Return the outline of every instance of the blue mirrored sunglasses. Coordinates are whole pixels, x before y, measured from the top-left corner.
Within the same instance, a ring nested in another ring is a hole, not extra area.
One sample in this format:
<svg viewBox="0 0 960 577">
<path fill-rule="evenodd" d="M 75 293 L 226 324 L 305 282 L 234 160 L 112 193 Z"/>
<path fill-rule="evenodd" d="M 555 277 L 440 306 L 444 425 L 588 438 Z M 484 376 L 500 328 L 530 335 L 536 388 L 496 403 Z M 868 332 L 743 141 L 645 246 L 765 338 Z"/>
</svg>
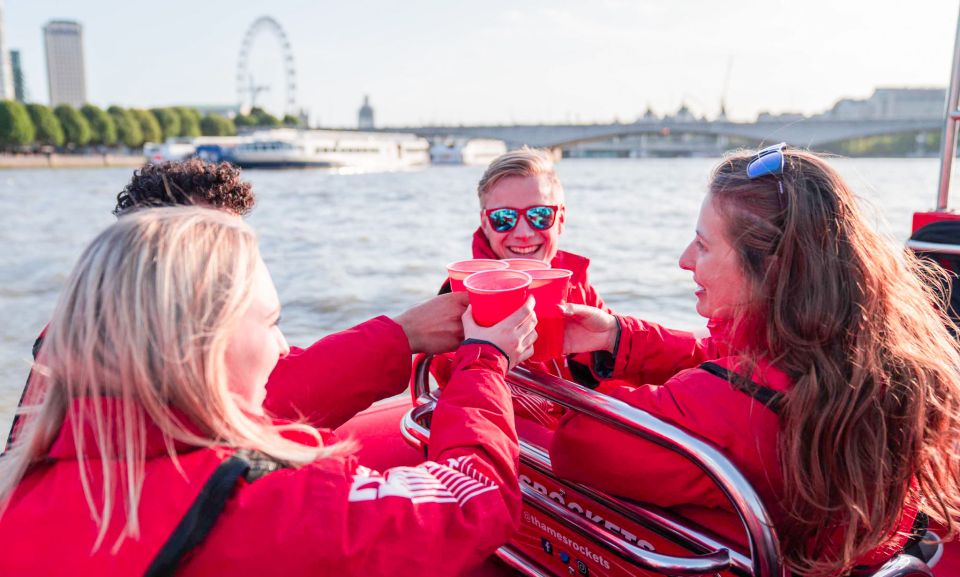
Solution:
<svg viewBox="0 0 960 577">
<path fill-rule="evenodd" d="M 777 144 L 766 147 L 757 152 L 757 153 L 747 166 L 746 171 L 748 179 L 753 179 L 769 175 L 773 175 L 777 177 L 778 186 L 782 205 L 784 192 L 782 178 L 785 163 L 783 151 L 787 146 L 786 142 L 782 142 Z"/>
<path fill-rule="evenodd" d="M 492 228 L 497 232 L 506 232 L 515 228 L 519 221 L 520 215 L 524 217 L 532 228 L 539 230 L 547 230 L 553 226 L 559 206 L 555 205 L 537 205 L 521 209 L 510 207 L 503 207 L 484 211 Z"/>
</svg>

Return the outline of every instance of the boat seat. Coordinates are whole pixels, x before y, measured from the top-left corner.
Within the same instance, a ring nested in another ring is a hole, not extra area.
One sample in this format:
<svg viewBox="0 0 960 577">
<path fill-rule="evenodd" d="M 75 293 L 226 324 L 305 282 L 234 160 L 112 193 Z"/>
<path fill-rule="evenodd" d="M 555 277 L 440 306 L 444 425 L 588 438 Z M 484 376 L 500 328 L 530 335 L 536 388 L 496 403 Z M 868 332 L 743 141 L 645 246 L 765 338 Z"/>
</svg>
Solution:
<svg viewBox="0 0 960 577">
<path fill-rule="evenodd" d="M 951 280 L 950 286 L 936 287 L 942 290 L 949 290 L 950 298 L 947 312 L 954 322 L 960 324 L 960 220 L 942 220 L 926 224 L 912 234 L 906 245 L 921 257 L 929 259 L 940 265 L 950 274 Z"/>
</svg>

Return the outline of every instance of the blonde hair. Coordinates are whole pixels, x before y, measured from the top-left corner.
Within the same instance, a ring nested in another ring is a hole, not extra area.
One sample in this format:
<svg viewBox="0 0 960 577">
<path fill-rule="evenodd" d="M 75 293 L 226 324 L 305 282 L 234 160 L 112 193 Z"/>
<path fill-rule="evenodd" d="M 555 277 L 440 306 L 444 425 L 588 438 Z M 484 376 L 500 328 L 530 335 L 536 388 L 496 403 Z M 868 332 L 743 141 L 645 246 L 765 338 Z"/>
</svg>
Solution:
<svg viewBox="0 0 960 577">
<path fill-rule="evenodd" d="M 562 201 L 563 189 L 556 172 L 552 154 L 548 150 L 525 147 L 508 152 L 493 160 L 482 176 L 478 184 L 478 196 L 482 204 L 484 195 L 488 192 L 500 181 L 506 178 L 511 177 L 546 176 L 551 184 L 553 193 L 556 199 Z"/>
<path fill-rule="evenodd" d="M 0 461 L 0 506 L 5 508 L 20 481 L 32 465 L 42 460 L 64 424 L 68 409 L 78 454 L 80 478 L 92 517 L 100 528 L 93 550 L 101 547 L 115 509 L 115 491 L 121 492 L 127 521 L 114 546 L 115 551 L 126 537 L 139 537 L 138 507 L 144 478 L 146 429 L 151 421 L 162 432 L 168 454 L 176 461 L 175 441 L 198 447 L 251 448 L 296 467 L 345 450 L 343 444 L 324 447 L 317 430 L 302 424 L 273 425 L 266 417 L 244 413 L 229 391 L 225 352 L 235 324 L 251 303 L 254 274 L 260 262 L 256 235 L 241 219 L 216 210 L 193 207 L 169 207 L 135 212 L 106 229 L 84 250 L 61 295 L 37 359 L 30 385 L 46 392 L 41 406 L 26 408 L 24 427 L 12 449 Z M 103 480 L 101 490 L 95 493 L 89 468 L 95 461 L 84 459 L 83 446 L 95 447 L 100 456 L 98 476 Z M 283 438 L 292 429 L 307 434 L 317 442 L 314 447 Z M 110 397 L 113 404 L 75 402 Z M 93 430 L 92 439 L 84 439 L 84 430 Z"/>
</svg>

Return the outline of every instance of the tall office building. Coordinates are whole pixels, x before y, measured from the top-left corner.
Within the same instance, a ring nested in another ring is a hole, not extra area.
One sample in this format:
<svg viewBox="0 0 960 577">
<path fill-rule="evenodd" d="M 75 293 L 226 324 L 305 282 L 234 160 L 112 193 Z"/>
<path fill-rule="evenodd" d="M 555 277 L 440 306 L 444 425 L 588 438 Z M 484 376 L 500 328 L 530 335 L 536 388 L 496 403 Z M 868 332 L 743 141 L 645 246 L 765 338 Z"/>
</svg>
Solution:
<svg viewBox="0 0 960 577">
<path fill-rule="evenodd" d="M 14 95 L 12 74 L 10 64 L 9 55 L 6 46 L 3 12 L 3 0 L 0 0 L 0 100 L 5 99 L 12 99 Z"/>
<path fill-rule="evenodd" d="M 47 23 L 43 29 L 44 34 L 50 101 L 51 106 L 66 104 L 77 107 L 86 103 L 85 73 L 82 38 L 82 27 L 79 22 L 71 21 L 55 20 Z"/>
<path fill-rule="evenodd" d="M 19 50 L 9 50 L 13 83 L 14 99 L 20 102 L 26 102 L 27 98 L 26 93 L 25 80 L 22 67 Z"/>
</svg>

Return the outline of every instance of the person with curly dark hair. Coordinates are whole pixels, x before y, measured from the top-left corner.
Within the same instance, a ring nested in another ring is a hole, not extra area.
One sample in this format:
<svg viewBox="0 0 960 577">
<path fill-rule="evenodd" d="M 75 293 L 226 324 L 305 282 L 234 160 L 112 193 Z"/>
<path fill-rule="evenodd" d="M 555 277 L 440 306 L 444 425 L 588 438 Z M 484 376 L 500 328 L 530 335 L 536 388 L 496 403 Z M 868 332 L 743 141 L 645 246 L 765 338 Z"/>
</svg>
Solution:
<svg viewBox="0 0 960 577">
<path fill-rule="evenodd" d="M 242 216 L 248 215 L 256 201 L 251 184 L 242 180 L 239 168 L 227 162 L 209 163 L 197 158 L 187 160 L 148 164 L 135 171 L 131 180 L 118 195 L 113 214 L 118 217 L 138 208 L 196 204 L 224 210 Z"/>
<path fill-rule="evenodd" d="M 336 428 L 375 401 L 401 393 L 408 383 L 412 354 L 454 351 L 464 338 L 461 318 L 468 304 L 466 293 L 453 293 L 432 298 L 392 317 L 379 316 L 343 331 L 326 336 L 307 348 L 291 347 L 291 353 L 279 362 L 268 382 L 264 408 L 275 416 L 297 420 L 302 419 L 316 427 Z M 131 180 L 118 195 L 113 213 L 120 218 L 143 209 L 167 206 L 196 205 L 215 208 L 239 216 L 247 215 L 256 203 L 251 184 L 242 180 L 240 169 L 226 162 L 215 164 L 196 159 L 145 165 L 135 171 Z M 41 405 L 45 392 L 28 385 L 24 390 L 7 441 L 7 451 L 11 448 L 20 428 L 20 414 Z M 406 446 L 398 435 L 397 450 L 389 463 L 367 460 L 374 466 L 383 468 L 401 464 L 414 464 L 422 459 L 422 455 Z M 43 331 L 33 346 L 34 358 L 39 353 L 44 337 Z M 351 402 L 338 402 L 349 397 Z"/>
</svg>

